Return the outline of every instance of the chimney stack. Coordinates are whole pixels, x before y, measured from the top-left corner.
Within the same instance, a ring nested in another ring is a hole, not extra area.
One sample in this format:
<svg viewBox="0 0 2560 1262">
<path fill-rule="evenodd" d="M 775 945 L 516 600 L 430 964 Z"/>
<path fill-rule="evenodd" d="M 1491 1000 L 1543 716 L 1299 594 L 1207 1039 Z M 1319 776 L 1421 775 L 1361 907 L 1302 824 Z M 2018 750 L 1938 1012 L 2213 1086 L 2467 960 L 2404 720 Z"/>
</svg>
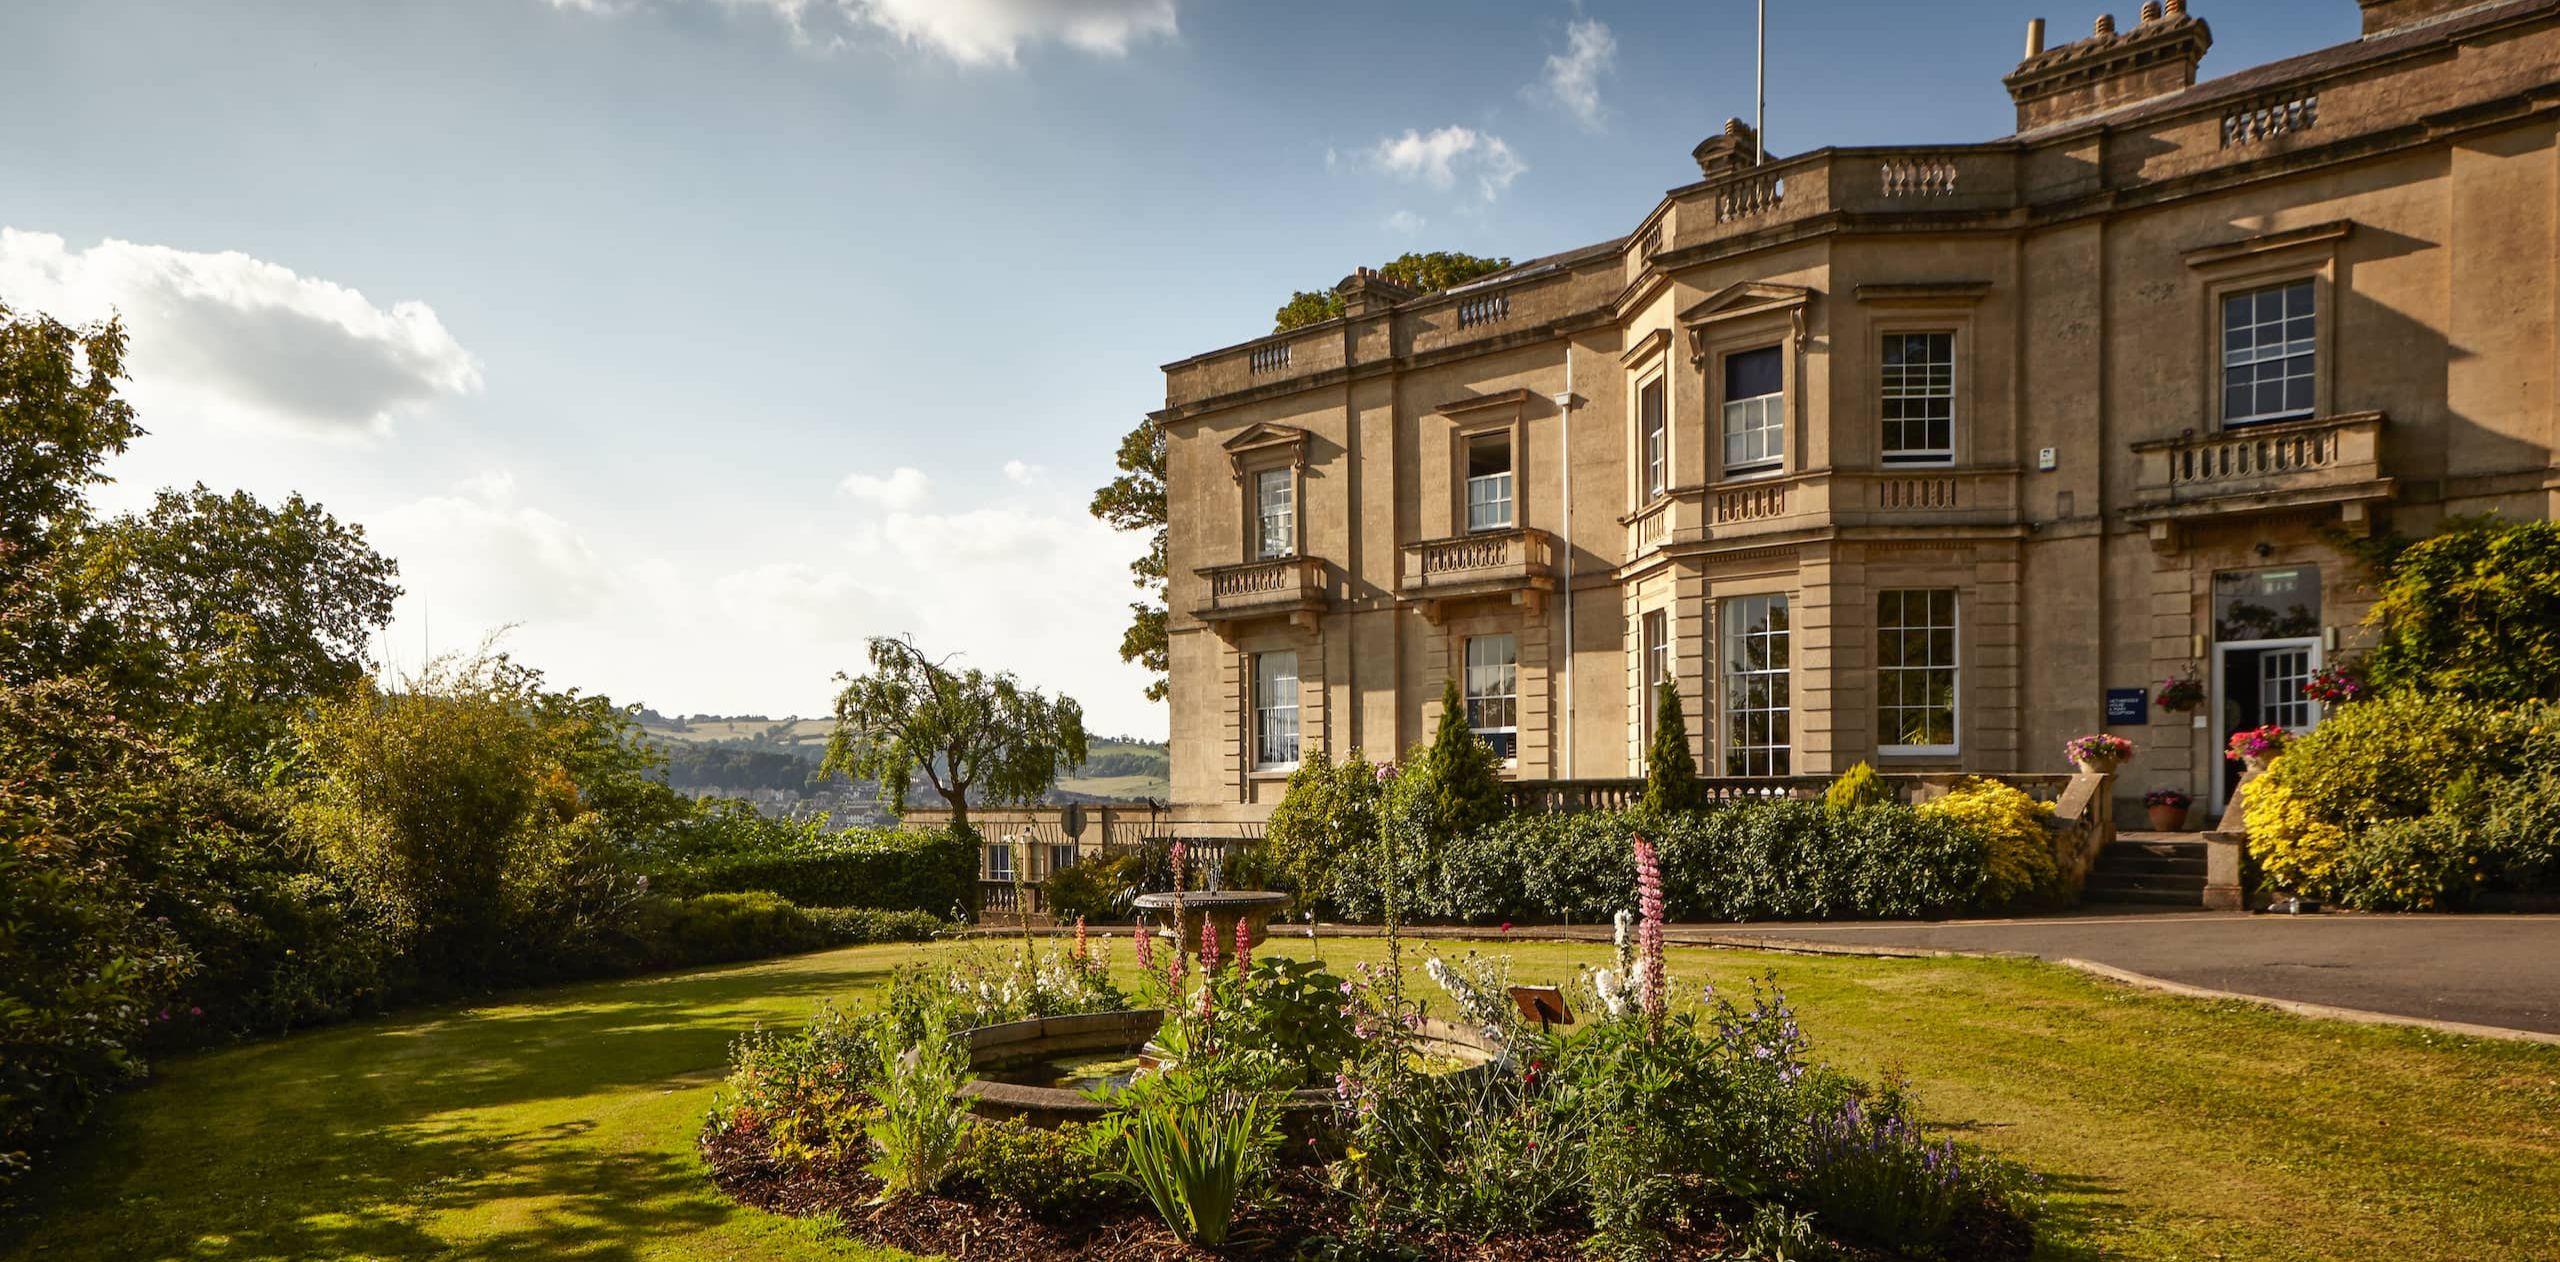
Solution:
<svg viewBox="0 0 2560 1262">
<path fill-rule="evenodd" d="M 1750 125 L 1737 118 L 1728 118 L 1719 134 L 1711 137 L 1693 149 L 1693 155 L 1704 177 L 1712 179 L 1755 165 L 1759 158 L 1757 137 Z"/>
<path fill-rule="evenodd" d="M 2024 57 L 2031 59 L 2045 51 L 2046 19 L 2040 17 L 2029 20 Z"/>
<path fill-rule="evenodd" d="M 2030 24 L 2029 55 L 2004 81 L 2017 107 L 2018 131 L 2025 132 L 2065 123 L 2185 89 L 2195 84 L 2197 66 L 2213 42 L 2208 24 L 2187 14 L 2184 0 L 2148 0 L 2137 25 L 2119 34 L 2111 13 L 2097 16 L 2090 38 L 2053 48 L 2042 48 L 2040 23 Z M 2415 3 L 2419 0 L 2363 0 L 2367 3 Z"/>
<path fill-rule="evenodd" d="M 2359 0 L 2363 19 L 2363 34 L 2368 37 L 2386 31 L 2417 23 L 2451 12 L 2479 4 L 2482 0 Z"/>
</svg>

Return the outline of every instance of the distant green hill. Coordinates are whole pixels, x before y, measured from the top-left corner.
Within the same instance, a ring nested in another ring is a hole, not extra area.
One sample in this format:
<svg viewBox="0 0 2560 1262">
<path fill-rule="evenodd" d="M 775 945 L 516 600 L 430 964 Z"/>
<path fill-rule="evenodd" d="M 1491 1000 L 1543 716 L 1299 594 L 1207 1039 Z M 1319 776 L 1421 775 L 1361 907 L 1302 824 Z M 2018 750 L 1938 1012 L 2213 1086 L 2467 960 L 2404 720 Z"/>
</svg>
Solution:
<svg viewBox="0 0 2560 1262">
<path fill-rule="evenodd" d="M 833 728 L 833 719 L 753 716 L 669 716 L 644 708 L 638 717 L 645 737 L 668 758 L 667 779 L 671 786 L 687 794 L 747 797 L 770 809 L 795 803 L 839 811 L 877 812 L 871 786 L 816 782 L 814 776 Z M 1115 736 L 1091 741 L 1087 763 L 1063 778 L 1049 796 L 1051 801 L 1165 799 L 1169 796 L 1169 747 L 1164 743 Z M 913 805 L 939 805 L 926 788 L 910 794 Z"/>
</svg>

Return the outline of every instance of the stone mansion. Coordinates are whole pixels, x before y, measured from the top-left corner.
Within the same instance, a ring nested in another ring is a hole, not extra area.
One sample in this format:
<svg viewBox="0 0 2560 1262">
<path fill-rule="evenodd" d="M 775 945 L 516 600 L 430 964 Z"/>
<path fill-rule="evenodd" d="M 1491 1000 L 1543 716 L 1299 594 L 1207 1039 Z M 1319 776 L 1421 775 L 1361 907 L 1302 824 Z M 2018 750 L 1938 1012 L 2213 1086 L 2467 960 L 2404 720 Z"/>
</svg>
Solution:
<svg viewBox="0 0 2560 1262">
<path fill-rule="evenodd" d="M 2139 745 L 2118 794 L 2171 785 L 2221 806 L 2228 731 L 2319 721 L 2305 678 L 2356 646 L 2369 599 L 2345 545 L 2380 529 L 2423 535 L 2454 514 L 2547 518 L 2560 500 L 2553 417 L 2560 329 L 2560 0 L 2364 0 L 2361 40 L 2201 83 L 2208 21 L 2174 0 L 2050 47 L 2036 21 L 2008 88 L 2018 131 L 1987 142 L 1766 154 L 1738 122 L 1695 148 L 1697 179 L 1666 192 L 1622 238 L 1527 262 L 1444 293 L 1414 293 L 1365 270 L 1341 282 L 1345 316 L 1166 365 L 1173 779 L 1176 808 L 1202 819 L 1260 819 L 1304 752 L 1393 756 L 1430 733 L 1448 680 L 1520 780 L 1640 776 L 1659 680 L 1676 681 L 1700 768 L 1709 776 L 1824 776 L 1864 759 L 1882 770 L 2062 771 L 2068 737 L 2109 730 Z M 2207 700 L 2191 713 L 2149 703 L 2169 677 L 2199 679 Z"/>
</svg>

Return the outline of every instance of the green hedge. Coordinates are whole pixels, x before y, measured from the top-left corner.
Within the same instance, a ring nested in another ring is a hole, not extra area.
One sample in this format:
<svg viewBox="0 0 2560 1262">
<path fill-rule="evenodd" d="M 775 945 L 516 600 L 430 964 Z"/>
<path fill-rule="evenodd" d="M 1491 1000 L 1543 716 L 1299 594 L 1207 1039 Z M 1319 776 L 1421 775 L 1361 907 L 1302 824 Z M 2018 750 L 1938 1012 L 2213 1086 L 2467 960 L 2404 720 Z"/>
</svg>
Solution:
<svg viewBox="0 0 2560 1262">
<path fill-rule="evenodd" d="M 859 907 L 913 910 L 946 917 L 954 907 L 974 907 L 979 866 L 978 843 L 973 834 L 957 830 L 931 833 L 881 829 L 854 829 L 827 835 L 801 851 L 709 856 L 652 876 L 652 891 L 673 896 L 768 891 L 803 907 Z"/>
<path fill-rule="evenodd" d="M 1679 813 L 1607 812 L 1512 817 L 1451 840 L 1432 855 L 1412 847 L 1397 863 L 1411 914 L 1422 919 L 1481 924 L 1509 921 L 1601 922 L 1630 907 L 1635 879 L 1630 840 L 1640 831 L 1657 843 L 1663 856 L 1666 914 L 1673 920 L 1922 917 L 1956 915 L 1983 907 L 1991 852 L 1987 839 L 1973 830 L 1891 803 L 1835 814 L 1816 802 L 1782 800 Z M 1374 907 L 1381 863 L 1368 848 L 1337 858 L 1337 909 L 1365 912 Z"/>
<path fill-rule="evenodd" d="M 708 894 L 684 899 L 653 897 L 644 900 L 633 922 L 624 967 L 669 968 L 755 959 L 832 947 L 930 939 L 945 922 L 926 912 L 858 908 L 802 908 L 772 893 L 760 892 Z"/>
</svg>

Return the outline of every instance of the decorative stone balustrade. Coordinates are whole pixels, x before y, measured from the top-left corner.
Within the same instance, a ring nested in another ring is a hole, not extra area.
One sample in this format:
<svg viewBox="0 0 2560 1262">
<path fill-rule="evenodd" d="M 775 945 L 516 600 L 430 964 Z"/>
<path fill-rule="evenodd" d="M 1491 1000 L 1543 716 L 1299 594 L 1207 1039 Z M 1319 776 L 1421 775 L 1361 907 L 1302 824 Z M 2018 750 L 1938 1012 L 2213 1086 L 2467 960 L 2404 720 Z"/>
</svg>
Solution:
<svg viewBox="0 0 2560 1262">
<path fill-rule="evenodd" d="M 2270 424 L 2132 444 L 2138 459 L 2136 492 L 2126 517 L 2149 528 L 2156 544 L 2174 541 L 2176 523 L 2202 518 L 2311 509 L 2334 511 L 2351 530 L 2367 526 L 2372 505 L 2389 500 L 2394 482 L 2381 471 L 2381 436 L 2388 418 L 2376 411 L 2325 418 Z"/>
<path fill-rule="evenodd" d="M 1771 214 L 1782 209 L 1786 198 L 1786 177 L 1782 174 L 1755 174 L 1738 179 L 1717 190 L 1715 194 L 1715 216 L 1719 224 Z"/>
<path fill-rule="evenodd" d="M 1537 605 L 1554 586 L 1554 539 L 1545 531 L 1516 529 L 1423 541 L 1403 546 L 1399 594 L 1405 599 L 1420 602 L 1427 617 L 1436 622 L 1446 601 L 1484 597 L 1508 597 L 1515 603 Z"/>
<path fill-rule="evenodd" d="M 1250 357 L 1250 371 L 1256 375 L 1285 370 L 1289 367 L 1291 360 L 1291 346 L 1287 342 L 1253 348 Z"/>
<path fill-rule="evenodd" d="M 1887 199 L 1951 197 L 1956 193 L 1960 168 L 1956 159 L 1950 156 L 1922 155 L 1886 158 L 1880 165 L 1881 192 Z"/>
<path fill-rule="evenodd" d="M 1200 569 L 1197 573 L 1206 581 L 1206 600 L 1195 608 L 1195 615 L 1214 624 L 1268 616 L 1309 616 L 1321 612 L 1327 602 L 1322 563 L 1303 556 Z"/>
<path fill-rule="evenodd" d="M 2272 138 L 2308 130 L 2317 124 L 2319 97 L 2315 91 L 2294 98 L 2273 102 L 2265 102 L 2233 110 L 2224 116 L 2221 127 L 2222 146 L 2228 148 L 2256 143 Z"/>
<path fill-rule="evenodd" d="M 1508 318 L 1511 310 L 1511 301 L 1508 293 L 1471 298 L 1461 301 L 1458 307 L 1458 323 L 1462 329 L 1499 322 Z"/>
<path fill-rule="evenodd" d="M 1788 513 L 1789 483 L 1782 481 L 1718 491 L 1714 495 L 1712 521 L 1718 526 L 1784 517 Z"/>
</svg>

